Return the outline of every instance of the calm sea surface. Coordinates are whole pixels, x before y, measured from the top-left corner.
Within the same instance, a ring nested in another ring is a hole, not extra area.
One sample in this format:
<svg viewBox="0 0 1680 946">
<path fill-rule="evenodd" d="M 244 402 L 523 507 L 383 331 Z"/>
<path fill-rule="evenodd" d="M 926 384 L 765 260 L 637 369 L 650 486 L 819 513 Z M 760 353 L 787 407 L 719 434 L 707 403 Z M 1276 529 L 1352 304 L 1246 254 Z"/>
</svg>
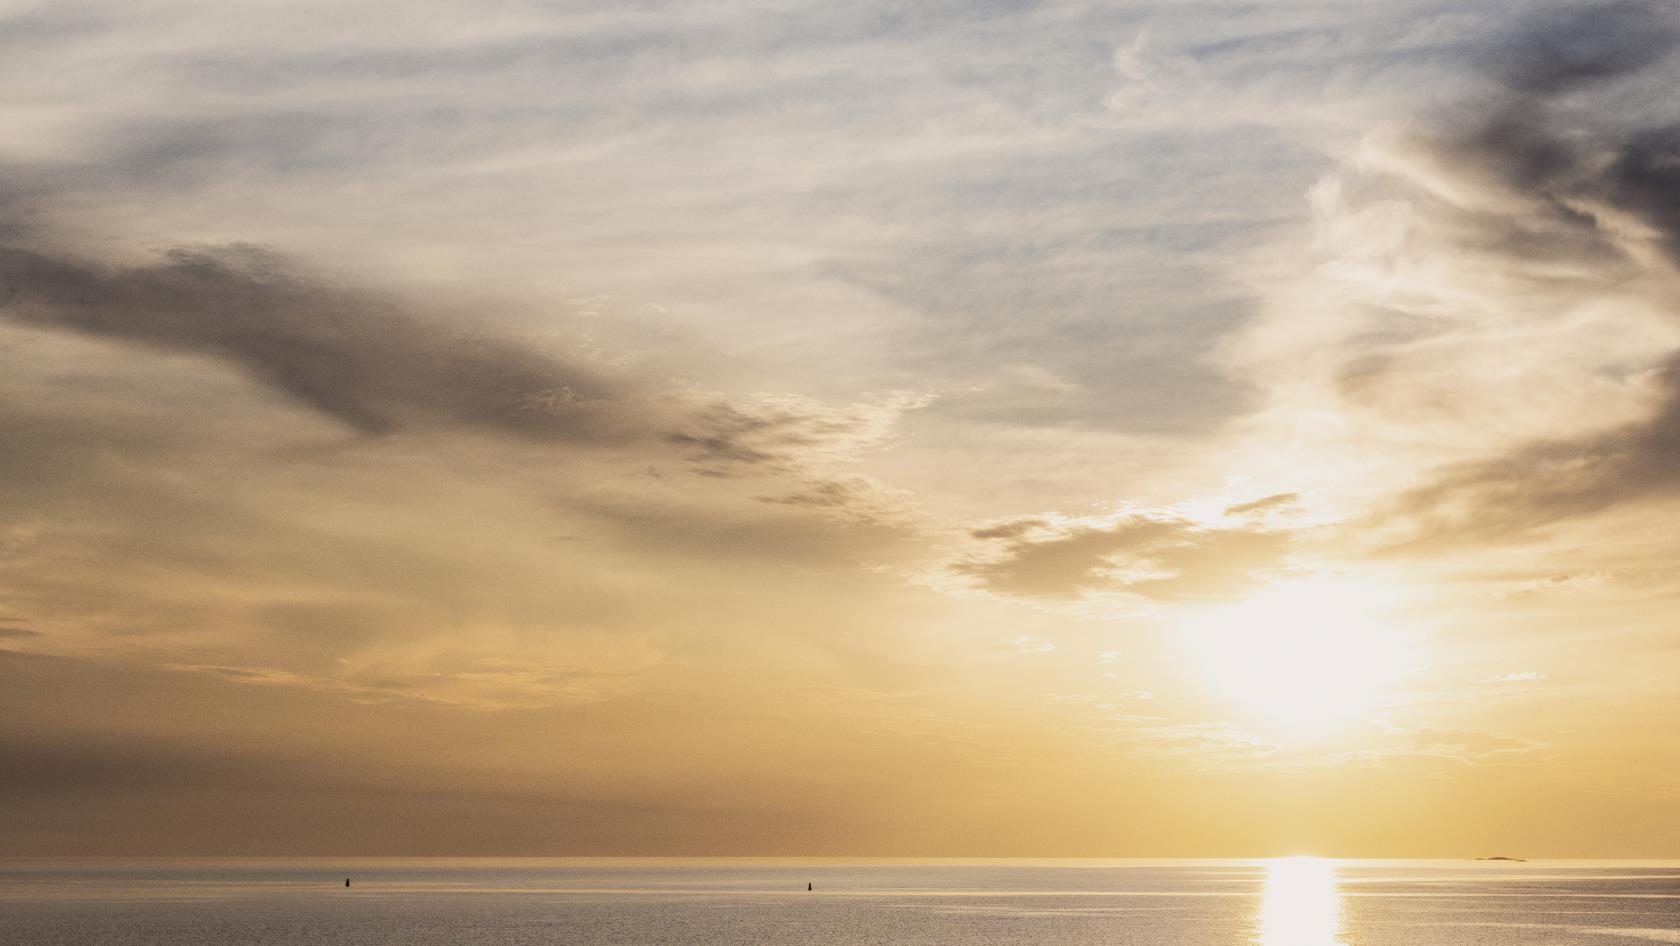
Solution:
<svg viewBox="0 0 1680 946">
<path fill-rule="evenodd" d="M 1585 862 L 1374 862 L 1291 859 L 1247 862 L 999 862 L 948 864 L 743 863 L 519 861 L 0 863 L 0 944 L 118 944 L 372 946 L 571 944 L 575 946 L 855 946 L 1129 944 L 1144 946 L 1410 946 L 1680 943 L 1680 864 Z"/>
</svg>

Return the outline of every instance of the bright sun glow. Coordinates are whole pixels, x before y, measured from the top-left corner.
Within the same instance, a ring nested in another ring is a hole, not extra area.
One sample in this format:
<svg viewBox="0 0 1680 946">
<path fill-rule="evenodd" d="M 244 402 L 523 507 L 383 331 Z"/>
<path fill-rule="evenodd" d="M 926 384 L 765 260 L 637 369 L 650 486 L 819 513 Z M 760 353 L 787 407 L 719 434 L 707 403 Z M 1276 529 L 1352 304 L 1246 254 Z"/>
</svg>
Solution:
<svg viewBox="0 0 1680 946">
<path fill-rule="evenodd" d="M 1340 900 L 1337 889 L 1335 862 L 1310 856 L 1275 859 L 1269 863 L 1257 923 L 1256 946 L 1339 946 Z"/>
<path fill-rule="evenodd" d="M 1259 720 L 1295 732 L 1315 731 L 1356 720 L 1383 704 L 1414 665 L 1411 635 L 1382 617 L 1393 601 L 1378 588 L 1346 580 L 1325 578 L 1293 581 L 1275 585 L 1236 604 L 1206 610 L 1188 624 L 1185 637 L 1199 665 L 1219 694 Z"/>
</svg>

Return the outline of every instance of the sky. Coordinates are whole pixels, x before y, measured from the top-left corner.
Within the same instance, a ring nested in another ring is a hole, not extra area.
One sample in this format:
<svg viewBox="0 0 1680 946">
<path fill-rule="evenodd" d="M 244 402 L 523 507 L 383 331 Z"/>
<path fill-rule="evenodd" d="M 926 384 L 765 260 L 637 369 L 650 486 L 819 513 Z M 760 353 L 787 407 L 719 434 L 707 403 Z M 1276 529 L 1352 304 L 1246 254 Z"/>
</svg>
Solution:
<svg viewBox="0 0 1680 946">
<path fill-rule="evenodd" d="M 1680 11 L 1661 2 L 1223 2 L 1219 0 L 613 3 L 0 1 L 0 855 L 1672 856 L 1680 844 L 1678 503 L 1680 490 Z"/>
</svg>

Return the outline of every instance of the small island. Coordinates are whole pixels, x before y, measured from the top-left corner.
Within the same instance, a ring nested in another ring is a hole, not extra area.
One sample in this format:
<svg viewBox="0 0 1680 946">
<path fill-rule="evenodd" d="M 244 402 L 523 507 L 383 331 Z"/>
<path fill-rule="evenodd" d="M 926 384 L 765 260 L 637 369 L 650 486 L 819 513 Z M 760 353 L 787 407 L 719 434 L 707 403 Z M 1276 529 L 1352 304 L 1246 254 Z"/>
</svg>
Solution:
<svg viewBox="0 0 1680 946">
<path fill-rule="evenodd" d="M 1514 862 L 1525 863 L 1527 859 L 1513 857 L 1501 856 L 1495 856 L 1491 857 L 1480 857 L 1475 859 L 1479 861 L 1493 861 Z"/>
</svg>

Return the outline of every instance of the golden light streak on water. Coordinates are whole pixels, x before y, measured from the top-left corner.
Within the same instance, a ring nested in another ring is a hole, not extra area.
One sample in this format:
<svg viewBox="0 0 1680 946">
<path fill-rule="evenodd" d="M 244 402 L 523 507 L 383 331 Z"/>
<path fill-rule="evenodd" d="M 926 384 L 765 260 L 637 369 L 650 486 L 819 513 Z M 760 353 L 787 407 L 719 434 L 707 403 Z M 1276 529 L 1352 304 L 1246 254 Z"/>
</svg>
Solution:
<svg viewBox="0 0 1680 946">
<path fill-rule="evenodd" d="M 1336 877 L 1336 863 L 1330 860 L 1310 857 L 1290 857 L 1270 861 L 1258 915 L 1255 943 L 1259 946 L 1345 946 L 1341 938 L 1341 904 Z"/>
</svg>

